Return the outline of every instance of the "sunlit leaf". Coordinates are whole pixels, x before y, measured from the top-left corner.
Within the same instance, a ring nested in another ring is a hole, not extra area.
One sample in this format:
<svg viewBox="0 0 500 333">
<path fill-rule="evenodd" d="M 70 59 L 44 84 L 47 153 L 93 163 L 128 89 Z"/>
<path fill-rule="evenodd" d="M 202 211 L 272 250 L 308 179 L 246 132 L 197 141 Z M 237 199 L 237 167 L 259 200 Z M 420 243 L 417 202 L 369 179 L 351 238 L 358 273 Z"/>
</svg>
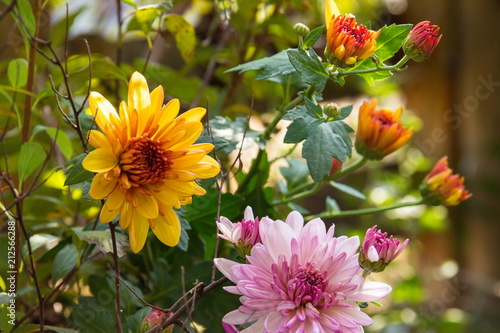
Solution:
<svg viewBox="0 0 500 333">
<path fill-rule="evenodd" d="M 58 147 L 66 158 L 66 159 L 70 159 L 73 154 L 73 149 L 72 144 L 69 138 L 65 132 L 61 130 L 56 129 L 41 125 L 38 125 L 33 129 L 32 140 L 38 133 L 43 131 L 47 133 L 52 140 L 55 140 Z"/>
<path fill-rule="evenodd" d="M 43 148 L 40 144 L 33 142 L 26 142 L 22 144 L 20 151 L 18 166 L 19 181 L 22 182 L 34 172 L 42 163 L 46 159 L 46 154 Z"/>
<path fill-rule="evenodd" d="M 179 50 L 184 60 L 188 61 L 193 57 L 195 48 L 197 41 L 195 31 L 193 26 L 182 16 L 175 14 L 169 14 L 164 17 L 163 21 L 167 29 L 174 35 L 177 47 Z"/>
</svg>

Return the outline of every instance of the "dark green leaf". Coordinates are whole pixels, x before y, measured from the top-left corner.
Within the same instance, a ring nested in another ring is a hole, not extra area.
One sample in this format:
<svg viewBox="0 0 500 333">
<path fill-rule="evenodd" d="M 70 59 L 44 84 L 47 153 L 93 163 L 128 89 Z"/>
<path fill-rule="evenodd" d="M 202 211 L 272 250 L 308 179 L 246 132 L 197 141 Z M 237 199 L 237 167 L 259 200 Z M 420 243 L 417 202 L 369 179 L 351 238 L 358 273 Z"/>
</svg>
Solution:
<svg viewBox="0 0 500 333">
<path fill-rule="evenodd" d="M 320 92 L 324 89 L 326 82 L 328 78 L 328 74 L 313 49 L 309 49 L 307 52 L 302 49 L 288 49 L 287 52 L 290 62 L 301 76 L 304 81 L 310 84 L 315 86 L 317 91 Z"/>
<path fill-rule="evenodd" d="M 253 70 L 261 70 L 261 73 L 257 76 L 256 80 L 262 80 L 271 78 L 280 75 L 288 75 L 294 73 L 295 69 L 290 62 L 286 49 L 272 56 L 249 62 L 239 65 L 228 70 L 226 72 L 238 71 L 242 73 Z"/>
<path fill-rule="evenodd" d="M 309 98 L 305 97 L 304 96 L 305 105 L 308 112 L 312 117 L 320 119 L 323 118 L 323 112 L 321 107 L 314 101 Z"/>
<path fill-rule="evenodd" d="M 82 154 L 75 162 L 73 166 L 69 171 L 67 178 L 64 184 L 65 186 L 77 184 L 91 179 L 94 177 L 94 173 L 87 170 L 83 167 L 82 163 L 86 155 Z"/>
<path fill-rule="evenodd" d="M 288 190 L 293 188 L 306 182 L 309 175 L 309 171 L 306 162 L 301 159 L 293 158 L 291 159 L 287 159 L 288 167 L 280 167 L 280 171 L 287 183 Z"/>
<path fill-rule="evenodd" d="M 16 328 L 15 332 L 22 333 L 29 333 L 38 332 L 40 328 L 40 324 L 27 324 L 23 325 L 19 326 L 21 327 Z M 73 329 L 59 327 L 48 325 L 44 325 L 45 329 L 51 331 L 49 332 L 64 333 L 79 333 L 81 332 Z"/>
<path fill-rule="evenodd" d="M 76 265 L 78 261 L 78 252 L 74 244 L 68 244 L 57 254 L 54 260 L 52 267 L 52 280 L 54 284 L 59 280 L 65 277 L 67 273 L 69 273 Z"/>
<path fill-rule="evenodd" d="M 308 137 L 312 131 L 313 133 L 316 127 L 325 122 L 321 119 L 317 119 L 300 117 L 294 120 L 287 128 L 287 132 L 284 139 L 284 143 L 298 143 L 308 138 Z"/>
<path fill-rule="evenodd" d="M 228 153 L 240 148 L 245 149 L 260 141 L 260 132 L 255 131 L 248 128 L 248 118 L 238 117 L 235 121 L 219 116 L 217 116 L 208 122 L 215 137 L 221 137 L 229 143 L 222 148 L 223 152 Z"/>
<path fill-rule="evenodd" d="M 346 154 L 348 157 L 352 157 L 352 148 L 353 146 L 351 138 L 349 133 L 351 133 L 355 131 L 349 126 L 345 123 L 341 121 L 334 121 L 336 122 L 331 122 L 327 123 L 330 127 L 333 133 L 334 133 L 340 136 L 344 142 L 344 143 L 346 150 Z"/>
<path fill-rule="evenodd" d="M 17 58 L 9 62 L 7 73 L 8 78 L 9 82 L 12 86 L 16 88 L 20 88 L 25 86 L 27 82 L 28 62 L 22 58 Z"/>
<path fill-rule="evenodd" d="M 115 295 L 111 294 L 105 299 L 102 297 L 79 297 L 79 303 L 73 306 L 69 319 L 70 323 L 75 327 L 85 332 L 104 333 L 114 332 L 115 330 L 113 315 L 107 310 L 103 303 L 108 302 L 112 303 Z"/>
<path fill-rule="evenodd" d="M 313 46 L 322 35 L 324 30 L 325 26 L 320 26 L 320 27 L 313 29 L 304 39 L 302 46 L 304 49 L 308 49 Z"/>
<path fill-rule="evenodd" d="M 19 181 L 21 183 L 37 169 L 42 163 L 46 159 L 46 154 L 43 148 L 40 144 L 33 142 L 26 142 L 22 144 L 20 151 L 18 166 Z"/>
<path fill-rule="evenodd" d="M 333 119 L 336 121 L 344 119 L 350 115 L 352 111 L 353 107 L 352 105 L 350 105 L 340 108 L 340 114 L 336 117 Z"/>
<path fill-rule="evenodd" d="M 345 193 L 360 199 L 365 200 L 366 198 L 364 194 L 357 190 L 349 186 L 344 184 L 331 181 L 330 184 L 333 187 Z"/>
<path fill-rule="evenodd" d="M 176 212 L 179 218 L 181 225 L 181 233 L 179 242 L 177 245 L 181 250 L 186 251 L 188 250 L 189 241 L 190 239 L 188 233 L 186 231 L 191 229 L 191 227 L 189 223 L 184 217 L 184 210 L 176 210 Z"/>
</svg>

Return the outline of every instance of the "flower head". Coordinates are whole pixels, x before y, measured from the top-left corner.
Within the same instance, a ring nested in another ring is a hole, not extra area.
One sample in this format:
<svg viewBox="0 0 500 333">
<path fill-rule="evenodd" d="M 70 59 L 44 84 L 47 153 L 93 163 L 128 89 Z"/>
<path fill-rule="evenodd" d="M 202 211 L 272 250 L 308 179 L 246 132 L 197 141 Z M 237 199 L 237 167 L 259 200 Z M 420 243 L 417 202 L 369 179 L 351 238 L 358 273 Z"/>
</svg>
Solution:
<svg viewBox="0 0 500 333">
<path fill-rule="evenodd" d="M 342 168 L 343 167 L 343 163 L 335 158 L 332 158 L 332 165 L 330 171 L 330 175 L 332 176 L 339 172 Z"/>
<path fill-rule="evenodd" d="M 259 219 L 254 217 L 252 207 L 246 207 L 244 214 L 244 219 L 238 223 L 233 223 L 228 219 L 224 217 L 220 217 L 220 222 L 217 222 L 218 228 L 222 233 L 220 237 L 229 241 L 235 245 L 241 257 L 245 258 L 249 254 L 252 247 L 256 244 L 262 242 L 259 233 Z"/>
<path fill-rule="evenodd" d="M 167 317 L 171 317 L 173 314 L 172 312 L 167 315 L 166 313 L 157 309 L 152 309 L 152 311 L 147 315 L 146 316 L 141 323 L 140 328 L 141 332 L 146 332 L 153 328 L 154 327 L 162 323 L 163 319 L 167 316 Z M 173 324 L 166 328 L 161 331 L 161 333 L 168 333 L 172 332 L 173 328 Z"/>
<path fill-rule="evenodd" d="M 376 49 L 376 39 L 379 35 L 380 31 L 375 32 L 367 29 L 365 26 L 356 23 L 356 18 L 352 15 L 339 15 L 331 17 L 331 21 L 327 21 L 327 45 L 325 50 L 325 54 L 330 63 L 343 68 L 354 66 L 357 61 L 364 60 L 372 56 Z"/>
<path fill-rule="evenodd" d="M 273 221 L 266 217 L 261 220 L 260 231 L 262 242 L 252 248 L 251 255 L 247 257 L 249 264 L 241 264 L 222 258 L 215 259 L 216 266 L 227 278 L 237 285 L 224 288 L 229 292 L 241 295 L 242 306 L 226 315 L 222 320 L 231 325 L 252 324 L 248 329 L 254 332 L 361 332 L 363 326 L 369 325 L 373 322 L 370 317 L 361 311 L 357 303 L 374 301 L 386 296 L 391 291 L 391 287 L 383 283 L 365 281 L 361 274 L 361 270 L 358 261 L 359 238 L 334 237 L 334 226 L 327 231 L 323 220 L 315 219 L 304 225 L 303 217 L 297 212 L 291 212 L 285 221 Z"/>
<path fill-rule="evenodd" d="M 377 110 L 377 100 L 373 98 L 370 102 L 366 102 L 360 107 L 358 125 L 358 129 L 356 135 L 356 142 L 355 146 L 357 151 L 362 155 L 369 159 L 378 160 L 391 153 L 407 143 L 411 138 L 413 134 L 412 129 L 405 129 L 399 119 L 402 113 L 402 108 L 398 108 L 395 112 L 385 109 Z"/>
<path fill-rule="evenodd" d="M 472 196 L 463 184 L 464 182 L 464 178 L 457 174 L 452 174 L 453 170 L 448 167 L 447 156 L 443 156 L 436 164 L 424 179 L 420 189 L 422 195 L 428 204 L 435 205 L 455 206 Z"/>
<path fill-rule="evenodd" d="M 207 178 L 215 176 L 219 171 L 218 163 L 207 154 L 213 149 L 213 144 L 193 144 L 200 134 L 203 126 L 200 121 L 206 112 L 204 108 L 196 108 L 188 111 L 177 117 L 179 110 L 179 102 L 176 98 L 163 106 L 164 93 L 161 85 L 150 93 L 146 80 L 141 74 L 135 72 L 130 79 L 128 101 L 120 104 L 119 112 L 99 93 L 91 92 L 89 98 L 90 109 L 98 126 L 102 131 L 92 130 L 89 134 L 89 142 L 96 149 L 88 154 L 83 163 L 85 169 L 97 173 L 92 182 L 89 195 L 96 200 L 107 198 L 100 215 L 101 222 L 106 223 L 112 221 L 118 214 L 120 226 L 124 229 L 129 228 L 130 243 L 132 250 L 136 253 L 142 249 L 150 226 L 158 238 L 167 245 L 174 246 L 178 243 L 181 229 L 179 219 L 173 209 L 190 203 L 192 195 L 202 195 L 207 192 L 195 182 L 196 178 Z"/>
<path fill-rule="evenodd" d="M 365 238 L 362 242 L 359 260 L 361 267 L 362 267 L 369 272 L 382 272 L 390 262 L 392 262 L 405 248 L 410 240 L 407 239 L 401 244 L 399 240 L 392 237 L 394 236 L 387 237 L 387 233 L 382 233 L 381 230 L 377 230 L 376 225 L 367 230 Z"/>
<path fill-rule="evenodd" d="M 436 47 L 440 40 L 442 35 L 438 36 L 439 32 L 439 27 L 435 25 L 430 25 L 430 21 L 424 21 L 415 25 L 412 29 L 407 37 L 403 43 L 403 49 L 406 55 L 407 55 L 412 59 L 418 62 L 422 62 L 429 58 L 433 51 Z"/>
</svg>

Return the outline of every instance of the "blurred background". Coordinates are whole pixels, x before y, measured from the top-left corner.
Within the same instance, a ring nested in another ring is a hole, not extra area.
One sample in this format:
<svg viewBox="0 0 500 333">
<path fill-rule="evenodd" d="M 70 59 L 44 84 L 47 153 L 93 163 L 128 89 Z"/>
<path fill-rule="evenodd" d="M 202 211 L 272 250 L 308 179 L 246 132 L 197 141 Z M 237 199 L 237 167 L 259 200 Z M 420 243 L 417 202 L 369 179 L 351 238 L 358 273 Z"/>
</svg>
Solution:
<svg viewBox="0 0 500 333">
<path fill-rule="evenodd" d="M 409 69 L 371 87 L 361 79 L 349 78 L 344 88 L 329 82 L 324 96 L 340 104 L 355 103 L 355 108 L 375 94 L 381 106 L 394 109 L 400 105 L 404 105 L 405 121 L 417 131 L 413 142 L 403 150 L 384 159 L 383 164 L 371 165 L 344 180 L 366 194 L 369 199 L 367 205 L 382 205 L 418 197 L 418 185 L 435 162 L 446 154 L 449 158 L 450 167 L 465 177 L 465 185 L 474 196 L 457 207 L 420 207 L 403 209 L 356 219 L 327 220 L 336 224 L 339 232 L 362 235 L 367 228 L 375 224 L 402 239 L 411 238 L 410 248 L 380 276 L 396 286 L 388 304 L 374 312 L 375 324 L 366 332 L 496 332 L 500 330 L 500 205 L 500 130 L 500 26 L 497 21 L 500 13 L 500 2 L 493 0 L 338 0 L 340 11 L 356 14 L 358 23 L 370 22 L 373 30 L 389 24 L 417 23 L 426 20 L 440 26 L 443 38 L 430 59 L 422 63 L 409 62 Z M 282 90 L 279 83 L 255 80 L 257 73 L 249 72 L 244 75 L 225 71 L 241 63 L 262 58 L 298 44 L 292 28 L 299 21 L 313 29 L 323 24 L 322 1 L 283 0 L 267 1 L 228 0 L 210 1 L 201 0 L 173 1 L 170 13 L 181 15 L 194 28 L 196 48 L 193 54 L 167 29 L 146 39 L 139 23 L 130 18 L 134 10 L 130 0 L 121 2 L 122 29 L 129 33 L 117 44 L 117 2 L 113 0 L 73 0 L 66 2 L 56 0 L 43 2 L 39 36 L 49 42 L 61 57 L 69 56 L 72 88 L 81 94 L 87 87 L 87 50 L 83 39 L 87 40 L 94 59 L 92 87 L 99 86 L 103 95 L 124 96 L 125 83 L 116 91 L 113 81 L 126 79 L 134 70 L 146 69 L 145 74 L 155 85 L 162 84 L 170 97 L 180 98 L 183 109 L 199 105 L 209 107 L 210 118 L 217 115 L 246 117 L 253 108 L 251 127 L 258 130 L 269 120 L 274 107 L 281 104 Z M 0 22 L 0 72 L 5 73 L 9 61 L 25 54 L 22 37 L 10 15 L 2 15 Z M 301 203 L 312 214 L 323 210 L 325 196 L 333 196 L 343 208 L 355 207 L 356 202 L 328 189 L 318 192 L 318 197 Z M 39 55 L 37 62 L 39 74 L 35 85 L 39 90 L 49 87 L 48 74 L 60 81 L 53 66 Z M 60 117 L 51 112 L 55 105 L 50 90 L 40 102 L 44 111 L 36 115 L 40 123 L 56 124 Z M 0 94 L 0 111 L 10 112 L 9 100 Z M 324 38 L 314 45 L 318 54 L 323 54 Z M 138 7 L 159 2 L 136 1 Z M 7 1 L 1 1 L 0 11 L 7 11 Z M 353 127 L 357 117 L 351 115 Z"/>
</svg>

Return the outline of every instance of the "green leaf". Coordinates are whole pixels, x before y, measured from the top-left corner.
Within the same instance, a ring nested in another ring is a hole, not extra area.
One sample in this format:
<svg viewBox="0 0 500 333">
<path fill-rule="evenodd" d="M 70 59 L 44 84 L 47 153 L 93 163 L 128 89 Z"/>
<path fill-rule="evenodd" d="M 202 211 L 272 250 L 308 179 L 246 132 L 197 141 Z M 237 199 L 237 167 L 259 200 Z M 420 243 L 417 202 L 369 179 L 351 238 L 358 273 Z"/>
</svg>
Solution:
<svg viewBox="0 0 500 333">
<path fill-rule="evenodd" d="M 314 130 L 309 132 L 309 134 L 303 146 L 302 152 L 302 156 L 307 160 L 307 164 L 312 177 L 315 182 L 321 181 L 324 177 L 329 175 L 332 163 L 332 158 L 335 158 L 340 161 L 344 162 L 348 153 L 348 149 L 344 140 L 340 135 L 333 132 L 330 123 L 322 123 L 314 128 Z"/>
<path fill-rule="evenodd" d="M 269 79 L 276 76 L 283 75 L 290 75 L 296 71 L 294 67 L 290 62 L 289 58 L 287 54 L 287 50 L 284 50 L 270 57 L 267 57 L 236 66 L 226 71 L 227 72 L 239 71 L 239 73 L 242 73 L 253 70 L 262 70 L 256 78 L 256 80 L 262 80 Z"/>
<path fill-rule="evenodd" d="M 353 107 L 352 105 L 350 105 L 340 108 L 340 114 L 333 119 L 336 121 L 344 119 L 350 115 L 352 111 Z"/>
<path fill-rule="evenodd" d="M 197 41 L 194 27 L 187 21 L 184 17 L 177 14 L 167 14 L 163 20 L 164 23 L 167 29 L 174 35 L 177 47 L 179 50 L 184 60 L 187 61 L 193 57 L 195 48 Z"/>
<path fill-rule="evenodd" d="M 41 125 L 37 125 L 33 130 L 33 135 L 32 133 L 31 141 L 39 132 L 45 131 L 50 138 L 55 141 L 65 158 L 69 160 L 73 154 L 73 149 L 71 141 L 67 135 L 64 131 L 49 127 Z"/>
<path fill-rule="evenodd" d="M 127 4 L 131 6 L 135 9 L 137 9 L 137 4 L 132 0 L 120 0 Z"/>
<path fill-rule="evenodd" d="M 57 237 L 50 234 L 49 234 L 39 233 L 41 234 L 36 234 L 30 237 L 30 243 L 32 251 L 34 252 L 41 247 L 53 242 L 58 239 Z M 28 249 L 26 243 L 23 247 L 22 252 L 23 256 L 29 255 L 28 254 Z"/>
<path fill-rule="evenodd" d="M 39 332 L 40 328 L 40 324 L 27 324 L 19 326 L 15 331 L 15 332 L 20 333 L 28 333 Z M 62 333 L 79 333 L 81 332 L 73 329 L 59 327 L 48 325 L 44 325 L 45 330 L 50 330 L 51 332 Z"/>
<path fill-rule="evenodd" d="M 8 79 L 10 83 L 13 87 L 20 88 L 25 86 L 27 82 L 28 63 L 25 59 L 21 58 L 17 58 L 9 62 L 7 73 Z"/>
<path fill-rule="evenodd" d="M 319 59 L 317 55 L 313 49 L 309 49 L 307 52 L 302 49 L 288 49 L 287 52 L 290 62 L 301 76 L 305 82 L 315 86 L 317 91 L 320 92 L 324 89 L 326 82 L 328 78 L 328 74 Z"/>
<path fill-rule="evenodd" d="M 113 315 L 103 306 L 102 301 L 98 301 L 98 299 L 93 297 L 79 297 L 79 303 L 73 306 L 69 319 L 70 323 L 75 327 L 85 332 L 102 333 L 107 333 L 115 331 Z M 113 302 L 113 297 L 111 294 L 109 302 Z"/>
<path fill-rule="evenodd" d="M 347 185 L 341 183 L 333 182 L 335 181 L 330 181 L 330 185 L 335 188 L 345 193 L 360 199 L 365 200 L 366 198 L 364 194 L 357 190 Z"/>
<path fill-rule="evenodd" d="M 22 22 L 21 26 L 25 27 L 29 35 L 29 37 L 33 37 L 35 35 L 36 25 L 35 17 L 34 17 L 31 5 L 29 1 L 27 0 L 17 0 L 17 6 L 19 17 L 22 21 Z"/>
<path fill-rule="evenodd" d="M 237 149 L 244 149 L 248 148 L 254 144 L 260 144 L 260 133 L 249 128 L 248 128 L 248 119 L 243 117 L 238 117 L 233 121 L 227 118 L 219 116 L 217 116 L 208 122 L 212 132 L 215 137 L 221 137 L 225 139 L 228 144 L 222 148 L 223 152 L 228 154 Z"/>
<path fill-rule="evenodd" d="M 284 138 L 284 143 L 298 143 L 308 138 L 309 134 L 314 131 L 316 127 L 325 122 L 321 119 L 317 119 L 300 117 L 294 120 L 287 128 L 287 132 Z M 314 119 L 311 122 L 310 119 Z"/>
<path fill-rule="evenodd" d="M 83 230 L 79 227 L 74 227 L 76 228 L 72 228 L 73 231 L 78 238 L 90 244 L 95 244 L 104 254 L 108 254 L 113 252 L 112 239 L 111 234 L 109 230 Z M 125 236 L 116 232 L 117 248 L 117 254 L 119 258 L 125 255 L 125 249 L 129 246 Z"/>
<path fill-rule="evenodd" d="M 352 148 L 353 146 L 350 134 L 351 133 L 355 131 L 349 126 L 345 123 L 341 121 L 336 121 L 334 122 L 329 122 L 327 123 L 330 127 L 333 133 L 334 133 L 340 136 L 344 142 L 345 147 L 346 149 L 346 153 L 348 157 L 352 157 Z"/>
<path fill-rule="evenodd" d="M 325 26 L 323 25 L 319 27 L 314 29 L 305 37 L 303 42 L 302 44 L 302 48 L 307 49 L 308 49 L 314 45 L 322 35 L 325 28 Z"/>
<path fill-rule="evenodd" d="M 332 213 L 339 212 L 341 211 L 339 206 L 335 199 L 334 199 L 329 196 L 327 196 L 326 201 L 326 207 L 325 211 L 328 213 Z"/>
<path fill-rule="evenodd" d="M 46 154 L 43 148 L 40 144 L 33 142 L 26 142 L 22 144 L 20 151 L 18 166 L 19 182 L 21 183 L 35 171 L 42 163 L 46 159 Z"/>
<path fill-rule="evenodd" d="M 65 277 L 76 265 L 78 261 L 78 252 L 76 247 L 72 244 L 68 244 L 57 254 L 54 260 L 52 267 L 52 280 L 54 284 L 59 280 Z"/>
<path fill-rule="evenodd" d="M 75 162 L 72 168 L 70 169 L 69 170 L 68 175 L 65 181 L 64 185 L 66 186 L 71 185 L 78 184 L 93 178 L 94 177 L 94 173 L 89 171 L 85 169 L 84 168 L 82 164 L 83 161 L 86 156 L 85 154 L 81 154 Z"/>
<path fill-rule="evenodd" d="M 305 105 L 308 112 L 311 116 L 315 118 L 322 119 L 323 117 L 323 111 L 321 107 L 314 101 L 307 97 L 304 97 Z"/>
<path fill-rule="evenodd" d="M 306 182 L 309 175 L 309 171 L 306 163 L 304 160 L 296 158 L 292 158 L 290 159 L 286 159 L 287 163 L 288 163 L 288 167 L 280 167 L 280 171 L 287 183 L 288 190 L 293 188 Z"/>
<path fill-rule="evenodd" d="M 158 7 L 154 5 L 149 5 L 140 7 L 135 10 L 135 15 L 141 29 L 146 36 L 153 30 L 152 25 L 155 19 L 159 17 L 162 13 Z"/>
</svg>

